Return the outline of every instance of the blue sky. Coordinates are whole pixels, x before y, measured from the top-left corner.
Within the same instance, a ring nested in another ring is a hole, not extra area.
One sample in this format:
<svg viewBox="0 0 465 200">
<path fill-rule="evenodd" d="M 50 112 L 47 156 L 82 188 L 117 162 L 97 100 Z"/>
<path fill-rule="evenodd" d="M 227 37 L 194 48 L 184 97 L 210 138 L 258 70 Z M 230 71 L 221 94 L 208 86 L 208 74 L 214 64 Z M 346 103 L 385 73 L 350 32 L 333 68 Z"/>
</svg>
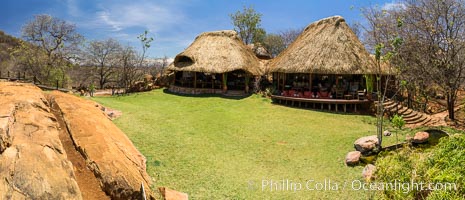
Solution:
<svg viewBox="0 0 465 200">
<path fill-rule="evenodd" d="M 19 37 L 21 36 L 21 27 L 38 14 L 48 14 L 63 19 L 76 25 L 79 33 L 85 36 L 86 40 L 99 40 L 109 38 L 117 39 L 123 44 L 127 44 L 137 47 L 141 47 L 136 37 L 145 30 L 149 30 L 149 35 L 155 38 L 148 53 L 149 57 L 161 57 L 165 56 L 172 57 L 184 50 L 195 38 L 199 34 L 206 31 L 233 29 L 229 15 L 246 6 L 252 5 L 256 11 L 262 14 L 262 27 L 269 33 L 275 33 L 284 29 L 305 27 L 312 22 L 322 18 L 341 14 L 350 23 L 357 21 L 364 21 L 358 8 L 374 5 L 388 7 L 394 4 L 396 0 L 285 0 L 173 0 L 69 0 L 5 0 L 0 8 L 0 29 L 9 34 Z"/>
</svg>

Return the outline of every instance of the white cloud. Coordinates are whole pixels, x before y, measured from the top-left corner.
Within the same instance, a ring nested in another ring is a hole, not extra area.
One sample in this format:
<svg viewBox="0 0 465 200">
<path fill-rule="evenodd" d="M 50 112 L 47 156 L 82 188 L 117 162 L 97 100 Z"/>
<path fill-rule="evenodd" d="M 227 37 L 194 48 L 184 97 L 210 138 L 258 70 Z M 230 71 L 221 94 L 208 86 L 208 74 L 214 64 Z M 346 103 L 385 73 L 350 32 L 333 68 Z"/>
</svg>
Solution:
<svg viewBox="0 0 465 200">
<path fill-rule="evenodd" d="M 109 12 L 107 11 L 100 11 L 96 13 L 97 18 L 96 16 L 97 23 L 94 24 L 103 24 L 109 26 L 114 31 L 119 31 L 123 29 L 120 24 L 120 23 L 117 22 L 112 20 Z"/>
<path fill-rule="evenodd" d="M 75 0 L 58 0 L 66 3 L 66 11 L 72 18 L 71 20 L 86 33 L 84 36 L 90 40 L 112 38 L 119 40 L 124 45 L 131 45 L 139 49 L 140 42 L 136 37 L 145 30 L 148 30 L 151 37 L 155 37 L 148 55 L 160 57 L 163 55 L 174 56 L 188 46 L 194 40 L 196 35 L 202 31 L 208 30 L 205 26 L 205 22 L 191 19 L 187 15 L 186 8 L 196 2 L 184 0 L 159 1 L 145 0 L 117 1 L 104 0 L 91 7 L 83 8 L 84 5 Z"/>
<path fill-rule="evenodd" d="M 174 7 L 161 6 L 153 2 L 144 1 L 142 2 L 131 2 L 131 4 L 127 4 L 110 3 L 106 4 L 102 10 L 96 13 L 98 22 L 97 24 L 104 24 L 110 27 L 114 31 L 121 31 L 122 29 L 140 27 L 148 30 L 154 32 L 174 26 L 182 21 L 184 17 L 182 13 L 178 13 L 176 8 Z"/>
<path fill-rule="evenodd" d="M 75 17 L 82 15 L 82 14 L 79 7 L 78 2 L 75 0 L 66 0 L 66 4 L 67 10 L 69 15 Z"/>
<path fill-rule="evenodd" d="M 405 8 L 405 4 L 400 2 L 393 1 L 393 2 L 386 3 L 382 6 L 382 10 L 397 10 Z"/>
</svg>

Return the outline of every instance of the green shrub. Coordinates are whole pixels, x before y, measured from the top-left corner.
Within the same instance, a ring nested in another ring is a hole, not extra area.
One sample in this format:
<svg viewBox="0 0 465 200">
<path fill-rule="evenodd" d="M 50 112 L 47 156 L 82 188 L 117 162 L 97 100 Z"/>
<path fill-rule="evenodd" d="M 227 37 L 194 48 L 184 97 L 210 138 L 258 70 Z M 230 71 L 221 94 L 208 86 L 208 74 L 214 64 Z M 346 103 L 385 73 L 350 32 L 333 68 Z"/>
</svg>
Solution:
<svg viewBox="0 0 465 200">
<path fill-rule="evenodd" d="M 436 184 L 440 183 L 444 187 L 449 187 L 441 190 L 421 191 L 414 187 L 411 191 L 393 190 L 383 190 L 375 192 L 377 199 L 425 199 L 431 200 L 448 199 L 465 199 L 465 192 L 464 188 L 465 182 L 465 136 L 459 134 L 442 138 L 437 146 L 431 148 L 426 150 L 420 150 L 413 149 L 407 146 L 398 151 L 386 153 L 380 156 L 377 161 L 376 182 L 381 183 L 390 183 L 396 181 L 402 183 L 412 183 Z M 423 189 L 428 189 L 426 185 Z"/>
<path fill-rule="evenodd" d="M 455 135 L 448 138 L 442 138 L 440 142 L 436 148 L 431 152 L 431 156 L 427 159 L 425 163 L 426 170 L 426 175 L 431 182 L 436 183 L 455 183 L 457 187 L 457 191 L 433 191 L 428 199 L 450 199 L 449 197 L 458 195 L 464 198 L 465 194 L 464 186 L 465 184 L 465 135 Z"/>
<path fill-rule="evenodd" d="M 381 156 L 378 159 L 376 163 L 377 167 L 376 176 L 377 177 L 376 182 L 377 184 L 384 183 L 401 183 L 420 182 L 422 177 L 417 176 L 418 171 L 417 173 L 416 169 L 419 168 L 418 164 L 419 164 L 418 160 L 422 160 L 421 154 L 407 146 L 405 146 L 404 149 L 397 151 L 387 153 L 387 155 Z M 380 199 L 414 199 L 415 194 L 419 191 L 406 189 L 406 190 L 401 189 L 385 189 L 377 191 L 377 197 Z"/>
</svg>

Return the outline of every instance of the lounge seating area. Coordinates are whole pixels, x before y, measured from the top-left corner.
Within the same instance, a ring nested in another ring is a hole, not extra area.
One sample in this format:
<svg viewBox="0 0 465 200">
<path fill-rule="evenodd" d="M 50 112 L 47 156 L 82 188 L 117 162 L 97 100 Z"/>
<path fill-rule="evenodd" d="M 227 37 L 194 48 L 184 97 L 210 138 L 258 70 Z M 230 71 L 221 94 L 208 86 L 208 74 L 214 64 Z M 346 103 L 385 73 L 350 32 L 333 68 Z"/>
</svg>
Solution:
<svg viewBox="0 0 465 200">
<path fill-rule="evenodd" d="M 289 97 L 313 99 L 338 99 L 351 100 L 353 99 L 362 100 L 366 99 L 366 91 L 364 83 L 366 82 L 361 75 L 330 75 L 286 74 L 279 75 L 276 75 L 282 78 L 277 80 L 276 84 L 278 89 L 278 95 Z"/>
<path fill-rule="evenodd" d="M 290 97 L 300 98 L 315 99 L 338 99 L 351 100 L 353 99 L 362 100 L 366 99 L 366 90 L 362 90 L 345 92 L 342 90 L 336 91 L 333 93 L 326 91 L 319 91 L 315 93 L 307 90 L 308 91 L 302 91 L 298 89 L 291 89 L 289 90 L 285 90 L 280 94 L 281 96 Z"/>
<path fill-rule="evenodd" d="M 291 73 L 287 74 L 281 73 L 276 73 L 274 77 L 278 77 L 275 83 L 278 89 L 278 91 L 272 97 L 275 103 L 284 104 L 290 106 L 294 106 L 317 109 L 318 108 L 322 110 L 325 109 L 338 112 L 341 111 L 345 112 L 350 111 L 357 112 L 357 108 L 364 104 L 368 104 L 370 102 L 367 97 L 366 82 L 362 75 L 342 75 L 320 74 L 307 74 Z"/>
</svg>

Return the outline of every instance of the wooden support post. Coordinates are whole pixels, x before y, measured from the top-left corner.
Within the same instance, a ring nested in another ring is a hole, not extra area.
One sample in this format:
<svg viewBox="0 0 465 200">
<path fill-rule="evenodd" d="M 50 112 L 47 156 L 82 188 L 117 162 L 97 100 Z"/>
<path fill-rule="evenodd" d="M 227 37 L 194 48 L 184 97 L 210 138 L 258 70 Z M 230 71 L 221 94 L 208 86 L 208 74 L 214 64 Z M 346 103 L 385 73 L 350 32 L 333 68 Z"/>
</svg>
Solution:
<svg viewBox="0 0 465 200">
<path fill-rule="evenodd" d="M 277 90 L 280 91 L 281 91 L 280 88 L 279 74 L 281 74 L 279 72 L 275 72 L 274 74 L 273 72 L 273 80 L 278 80 L 276 81 L 277 83 Z"/>
<path fill-rule="evenodd" d="M 344 113 L 346 113 L 346 108 L 347 104 L 344 104 Z"/>
<path fill-rule="evenodd" d="M 283 73 L 284 77 L 283 78 L 283 90 L 286 89 L 286 78 L 287 74 L 285 73 Z"/>
<path fill-rule="evenodd" d="M 309 89 L 311 93 L 312 91 L 312 75 L 310 72 L 309 77 Z"/>
<path fill-rule="evenodd" d="M 223 89 L 223 93 L 227 93 L 227 73 L 223 73 L 222 76 L 222 84 L 223 88 L 221 89 Z"/>
<path fill-rule="evenodd" d="M 277 84 L 277 90 L 280 91 L 281 91 L 280 86 L 280 74 L 281 73 L 278 72 L 274 73 L 275 76 L 273 76 L 273 79 L 277 80 L 276 82 Z M 275 78 L 276 77 L 276 79 Z"/>
<path fill-rule="evenodd" d="M 194 94 L 196 94 L 197 84 L 197 72 L 194 72 Z"/>
<path fill-rule="evenodd" d="M 176 70 L 174 73 L 174 77 L 172 81 L 172 85 L 174 86 L 175 85 L 176 77 L 176 73 L 178 73 Z"/>
</svg>

